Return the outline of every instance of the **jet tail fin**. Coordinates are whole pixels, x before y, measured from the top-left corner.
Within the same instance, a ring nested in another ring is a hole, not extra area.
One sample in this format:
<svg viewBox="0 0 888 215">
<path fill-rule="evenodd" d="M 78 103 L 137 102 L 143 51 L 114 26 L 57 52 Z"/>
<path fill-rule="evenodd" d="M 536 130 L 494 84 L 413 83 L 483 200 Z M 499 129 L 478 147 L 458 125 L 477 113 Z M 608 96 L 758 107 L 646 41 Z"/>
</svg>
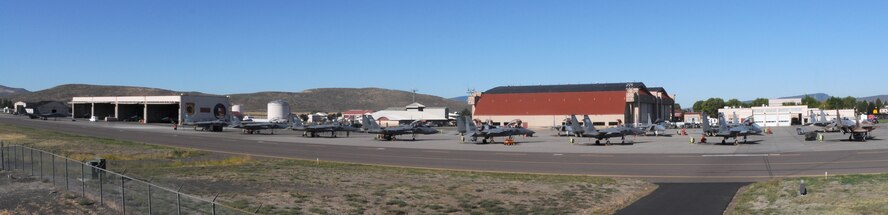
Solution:
<svg viewBox="0 0 888 215">
<path fill-rule="evenodd" d="M 477 127 L 472 119 L 472 117 L 470 116 L 466 116 L 465 118 L 466 132 L 468 133 L 472 133 L 476 131 L 477 131 Z"/>
<path fill-rule="evenodd" d="M 593 123 L 588 115 L 584 115 L 584 122 L 585 132 L 592 133 L 597 131 L 594 126 Z"/>
<path fill-rule="evenodd" d="M 718 118 L 719 116 L 719 132 L 723 132 L 728 130 L 728 128 L 726 120 L 723 113 L 719 113 Z"/>
<path fill-rule="evenodd" d="M 705 133 L 706 132 L 711 130 L 710 123 L 708 116 L 708 113 L 704 112 L 701 115 L 701 121 L 700 123 Z"/>
<path fill-rule="evenodd" d="M 369 116 L 365 115 L 363 121 L 365 122 L 364 125 L 368 130 L 380 129 L 380 127 L 372 116 Z"/>
<path fill-rule="evenodd" d="M 584 131 L 580 126 L 579 122 L 576 116 L 575 115 L 571 115 L 570 124 L 571 132 L 575 134 L 580 132 L 583 131 Z"/>
<path fill-rule="evenodd" d="M 807 123 L 812 124 L 817 123 L 817 120 L 812 109 L 811 111 L 810 109 L 809 114 L 809 122 Z"/>
<path fill-rule="evenodd" d="M 466 133 L 467 129 L 467 124 L 465 120 L 465 117 L 461 116 L 460 116 L 456 118 L 457 125 L 457 129 L 458 133 Z"/>
</svg>

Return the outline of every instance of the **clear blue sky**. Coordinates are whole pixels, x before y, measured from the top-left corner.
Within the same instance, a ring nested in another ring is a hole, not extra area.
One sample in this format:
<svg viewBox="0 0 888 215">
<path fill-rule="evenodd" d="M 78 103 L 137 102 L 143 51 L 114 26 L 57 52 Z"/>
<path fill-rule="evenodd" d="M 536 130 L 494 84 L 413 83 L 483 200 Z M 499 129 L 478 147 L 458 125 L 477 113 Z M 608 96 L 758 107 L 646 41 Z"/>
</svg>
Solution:
<svg viewBox="0 0 888 215">
<path fill-rule="evenodd" d="M 144 86 L 222 94 L 263 91 L 294 91 L 325 87 L 377 87 L 410 90 L 447 97 L 462 96 L 469 87 L 483 91 L 499 85 L 520 85 L 644 81 L 649 86 L 661 86 L 678 96 L 678 101 L 687 108 L 693 101 L 710 97 L 750 99 L 822 92 L 838 96 L 867 96 L 888 93 L 886 82 L 888 67 L 888 1 L 333 1 L 1 1 L 0 11 L 0 84 L 37 90 L 67 83 Z"/>
</svg>

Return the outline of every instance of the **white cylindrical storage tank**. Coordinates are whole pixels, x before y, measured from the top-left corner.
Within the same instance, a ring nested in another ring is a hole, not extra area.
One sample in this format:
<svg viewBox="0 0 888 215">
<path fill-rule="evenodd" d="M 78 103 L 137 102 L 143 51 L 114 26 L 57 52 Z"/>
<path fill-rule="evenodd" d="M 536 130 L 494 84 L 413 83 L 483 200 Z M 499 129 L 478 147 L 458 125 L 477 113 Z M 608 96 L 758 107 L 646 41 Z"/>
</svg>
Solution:
<svg viewBox="0 0 888 215">
<path fill-rule="evenodd" d="M 276 101 L 269 102 L 267 110 L 268 113 L 266 118 L 270 121 L 286 121 L 290 113 L 289 105 L 286 101 L 280 100 L 274 100 Z"/>
<path fill-rule="evenodd" d="M 231 108 L 231 112 L 242 113 L 242 106 L 238 104 L 236 105 L 232 105 Z"/>
</svg>

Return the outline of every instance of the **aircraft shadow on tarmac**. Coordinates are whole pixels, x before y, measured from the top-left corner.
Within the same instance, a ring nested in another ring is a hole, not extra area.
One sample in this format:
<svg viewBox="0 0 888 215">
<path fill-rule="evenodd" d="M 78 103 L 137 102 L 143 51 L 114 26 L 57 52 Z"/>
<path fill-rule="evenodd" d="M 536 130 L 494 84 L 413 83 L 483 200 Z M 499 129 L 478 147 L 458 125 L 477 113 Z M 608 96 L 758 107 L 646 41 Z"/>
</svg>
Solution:
<svg viewBox="0 0 888 215">
<path fill-rule="evenodd" d="M 875 141 L 884 140 L 879 138 L 873 137 L 869 137 L 871 138 L 867 138 L 866 141 L 856 140 L 850 140 L 846 138 L 838 140 L 838 142 L 860 142 Z"/>
<path fill-rule="evenodd" d="M 734 142 L 731 140 L 726 141 L 724 144 L 722 144 L 721 140 L 714 140 L 716 141 L 711 140 L 707 140 L 707 142 L 705 143 L 698 143 L 696 144 L 708 145 L 734 145 Z M 745 141 L 745 142 L 741 140 L 742 141 L 737 141 L 738 145 L 748 145 L 759 144 L 764 140 L 749 140 Z"/>
<path fill-rule="evenodd" d="M 640 143 L 644 143 L 646 142 L 638 141 L 627 141 L 624 143 L 620 143 L 619 141 L 615 142 L 610 142 L 612 143 L 606 144 L 603 140 L 601 143 L 597 144 L 593 142 L 581 142 L 577 142 L 572 145 L 585 146 L 612 146 L 616 145 L 617 146 L 621 146 L 626 145 L 626 146 L 630 145 L 634 145 Z"/>
</svg>

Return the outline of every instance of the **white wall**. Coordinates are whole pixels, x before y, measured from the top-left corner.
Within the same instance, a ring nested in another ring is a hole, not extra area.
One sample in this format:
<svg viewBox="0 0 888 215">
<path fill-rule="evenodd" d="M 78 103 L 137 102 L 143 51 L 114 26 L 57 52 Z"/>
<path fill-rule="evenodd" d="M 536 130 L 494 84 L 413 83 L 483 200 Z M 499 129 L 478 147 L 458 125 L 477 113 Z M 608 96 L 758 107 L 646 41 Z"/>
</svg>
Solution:
<svg viewBox="0 0 888 215">
<path fill-rule="evenodd" d="M 228 97 L 216 96 L 182 96 L 180 106 L 180 123 L 186 114 L 190 114 L 195 121 L 206 121 L 219 119 L 226 120 L 231 116 L 230 109 L 230 102 Z M 217 117 L 214 113 L 215 106 L 221 104 L 225 114 L 222 116 Z M 187 113 L 186 106 L 190 103 L 194 103 L 194 115 Z"/>
<path fill-rule="evenodd" d="M 477 115 L 472 118 L 483 121 L 490 120 L 494 122 L 507 123 L 513 121 L 511 120 L 519 119 L 524 122 L 530 127 L 542 128 L 543 127 L 551 127 L 554 125 L 561 125 L 564 120 L 570 117 L 569 115 L 498 115 L 494 116 L 488 115 Z M 602 128 L 608 125 L 612 122 L 617 122 L 618 118 L 622 122 L 624 115 L 620 114 L 616 114 L 614 115 L 590 115 L 590 119 L 594 122 L 605 122 L 605 126 L 596 126 Z M 582 121 L 583 117 L 582 115 L 577 115 L 578 121 Z"/>
</svg>

